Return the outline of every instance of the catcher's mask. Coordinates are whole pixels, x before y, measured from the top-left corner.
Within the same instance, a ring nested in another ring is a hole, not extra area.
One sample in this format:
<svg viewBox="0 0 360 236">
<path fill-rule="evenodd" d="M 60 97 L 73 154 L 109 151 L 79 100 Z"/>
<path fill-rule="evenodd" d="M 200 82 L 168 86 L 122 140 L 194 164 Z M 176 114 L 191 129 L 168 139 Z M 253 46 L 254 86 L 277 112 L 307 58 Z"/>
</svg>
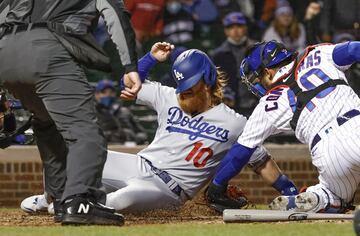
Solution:
<svg viewBox="0 0 360 236">
<path fill-rule="evenodd" d="M 185 91 L 191 88 L 197 84 L 202 78 L 207 86 L 213 87 L 216 83 L 217 75 L 215 66 L 208 56 L 203 52 L 199 50 L 195 49 L 191 49 L 183 52 L 179 55 L 173 64 L 172 69 L 172 75 L 176 82 L 177 86 L 176 93 L 180 93 Z"/>
<path fill-rule="evenodd" d="M 264 68 L 271 68 L 275 67 L 281 63 L 286 60 L 295 59 L 297 54 L 286 49 L 284 45 L 275 41 L 271 41 L 265 42 L 258 43 L 251 47 L 248 51 L 240 66 L 240 75 L 243 83 L 247 85 L 250 91 L 258 97 L 262 97 L 267 93 L 267 89 L 260 83 L 259 78 Z M 273 81 L 272 87 L 279 85 L 278 80 Z"/>
<path fill-rule="evenodd" d="M 14 114 L 12 111 L 12 103 L 7 98 L 5 91 L 0 91 L 0 118 L 2 122 L 0 125 L 1 129 L 1 132 L 7 134 L 14 132 L 16 129 L 16 119 Z"/>
<path fill-rule="evenodd" d="M 4 149 L 11 145 L 15 143 L 20 144 L 24 144 L 31 143 L 33 140 L 32 136 L 26 137 L 23 133 L 31 127 L 32 116 L 22 125 L 19 127 L 17 127 L 15 113 L 14 115 L 13 111 L 19 109 L 23 109 L 22 105 L 21 105 L 20 101 L 16 100 L 11 100 L 7 98 L 5 91 L 0 89 L 0 148 Z M 20 138 L 25 140 L 17 140 Z M 24 137 L 19 137 L 22 135 Z"/>
</svg>

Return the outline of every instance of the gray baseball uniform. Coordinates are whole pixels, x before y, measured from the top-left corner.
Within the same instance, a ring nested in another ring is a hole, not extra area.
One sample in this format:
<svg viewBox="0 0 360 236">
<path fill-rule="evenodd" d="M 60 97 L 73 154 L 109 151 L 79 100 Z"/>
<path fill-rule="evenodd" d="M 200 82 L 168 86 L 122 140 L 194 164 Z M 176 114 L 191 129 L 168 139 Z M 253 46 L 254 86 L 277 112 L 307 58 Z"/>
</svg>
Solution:
<svg viewBox="0 0 360 236">
<path fill-rule="evenodd" d="M 103 177 L 103 183 L 108 190 L 106 205 L 113 207 L 119 211 L 141 211 L 162 208 L 177 207 L 184 203 L 187 199 L 191 199 L 207 182 L 213 175 L 217 166 L 233 143 L 242 132 L 247 119 L 221 103 L 204 112 L 193 117 L 186 114 L 179 106 L 174 88 L 163 86 L 156 82 L 145 81 L 136 102 L 149 106 L 156 111 L 159 125 L 153 142 L 146 148 L 135 155 L 108 151 L 108 158 L 104 168 Z M 252 156 L 251 163 L 261 159 L 268 154 L 262 145 Z"/>
<path fill-rule="evenodd" d="M 103 57 L 89 33 L 92 25 L 101 14 L 107 23 L 111 37 L 117 46 L 120 55 L 127 72 L 137 70 L 134 36 L 128 16 L 125 12 L 123 2 L 118 0 L 51 0 L 47 1 L 35 0 L 24 0 L 12 1 L 0 1 L 0 79 L 8 90 L 21 100 L 22 104 L 34 114 L 33 127 L 42 160 L 44 165 L 45 185 L 46 192 L 55 199 L 65 199 L 74 195 L 86 193 L 101 202 L 105 201 L 105 194 L 101 189 L 101 177 L 103 165 L 106 160 L 106 143 L 102 131 L 96 121 L 93 90 L 87 82 L 82 64 L 94 65 L 108 62 Z"/>
</svg>

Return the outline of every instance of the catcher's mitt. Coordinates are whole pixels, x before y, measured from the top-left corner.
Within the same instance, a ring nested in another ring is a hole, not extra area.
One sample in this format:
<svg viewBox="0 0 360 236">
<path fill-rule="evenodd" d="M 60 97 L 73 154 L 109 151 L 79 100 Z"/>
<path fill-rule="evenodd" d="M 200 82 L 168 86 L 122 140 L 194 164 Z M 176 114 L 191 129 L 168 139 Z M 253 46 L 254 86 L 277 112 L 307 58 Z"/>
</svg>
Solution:
<svg viewBox="0 0 360 236">
<path fill-rule="evenodd" d="M 212 183 L 211 183 L 208 188 L 205 192 L 206 196 L 205 198 L 207 201 L 208 206 L 213 209 L 220 213 L 221 213 L 226 209 L 240 209 L 248 206 L 249 204 L 248 198 L 247 198 L 245 194 L 241 189 L 240 187 L 233 185 L 223 186 L 219 186 Z"/>
</svg>

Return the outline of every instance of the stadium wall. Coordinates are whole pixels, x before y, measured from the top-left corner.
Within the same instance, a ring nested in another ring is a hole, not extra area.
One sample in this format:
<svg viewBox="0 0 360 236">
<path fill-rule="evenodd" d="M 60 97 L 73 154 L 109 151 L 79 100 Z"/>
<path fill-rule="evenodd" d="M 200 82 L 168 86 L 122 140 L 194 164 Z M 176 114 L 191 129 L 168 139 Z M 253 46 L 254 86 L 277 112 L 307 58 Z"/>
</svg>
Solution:
<svg viewBox="0 0 360 236">
<path fill-rule="evenodd" d="M 0 207 L 18 206 L 22 199 L 30 195 L 42 193 L 43 189 L 42 180 L 43 180 L 42 171 L 42 166 L 38 151 L 35 146 L 15 146 L 4 150 L 0 150 Z M 317 173 L 315 167 L 312 166 L 311 161 L 307 145 L 282 145 L 268 144 L 267 147 L 277 162 L 280 167 L 295 183 L 298 187 L 305 186 L 309 186 L 317 183 Z M 278 193 L 264 183 L 262 179 L 254 173 L 248 168 L 244 168 L 246 169 L 231 182 L 234 184 L 240 185 L 253 203 L 260 204 L 268 204 Z M 110 150 L 133 153 L 137 153 L 144 146 L 129 147 L 116 145 L 114 146 L 108 146 Z M 358 190 L 356 195 L 355 204 L 360 198 L 360 191 Z"/>
</svg>

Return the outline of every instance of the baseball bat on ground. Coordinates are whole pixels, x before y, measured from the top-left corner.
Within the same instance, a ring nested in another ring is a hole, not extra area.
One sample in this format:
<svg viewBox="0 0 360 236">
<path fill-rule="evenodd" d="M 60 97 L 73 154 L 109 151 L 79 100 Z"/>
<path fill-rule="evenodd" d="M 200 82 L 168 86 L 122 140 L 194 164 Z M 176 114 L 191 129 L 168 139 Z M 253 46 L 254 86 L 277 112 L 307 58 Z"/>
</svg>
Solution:
<svg viewBox="0 0 360 236">
<path fill-rule="evenodd" d="M 353 214 L 341 214 L 319 213 L 302 212 L 288 211 L 266 210 L 250 210 L 232 209 L 228 209 L 223 211 L 223 218 L 224 222 L 228 223 L 243 222 L 264 222 L 285 221 L 289 221 L 312 220 L 352 220 L 354 216 Z"/>
</svg>

